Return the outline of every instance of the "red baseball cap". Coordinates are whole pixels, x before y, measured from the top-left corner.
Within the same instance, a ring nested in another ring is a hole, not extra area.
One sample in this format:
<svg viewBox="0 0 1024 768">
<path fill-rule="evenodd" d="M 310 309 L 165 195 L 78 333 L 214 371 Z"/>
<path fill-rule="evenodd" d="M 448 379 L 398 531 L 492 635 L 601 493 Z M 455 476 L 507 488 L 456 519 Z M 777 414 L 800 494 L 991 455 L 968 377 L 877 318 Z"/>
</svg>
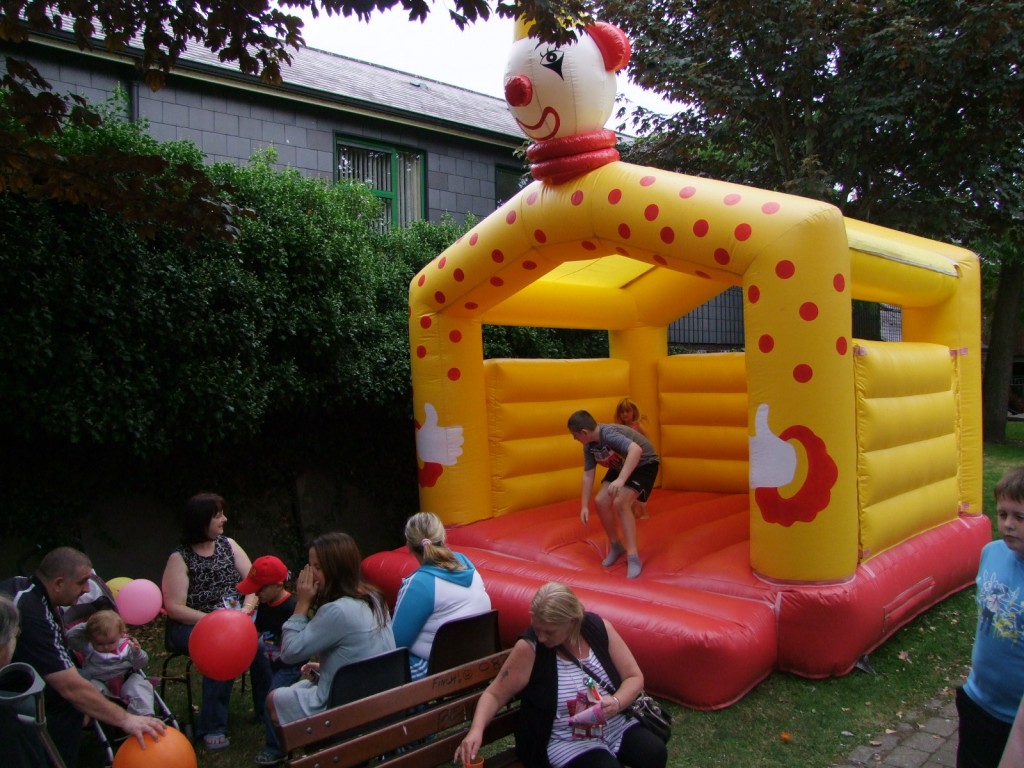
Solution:
<svg viewBox="0 0 1024 768">
<path fill-rule="evenodd" d="M 256 559 L 252 564 L 249 574 L 237 587 L 238 591 L 243 594 L 253 594 L 263 587 L 272 584 L 282 583 L 287 579 L 288 569 L 280 559 L 274 556 L 263 556 Z"/>
</svg>

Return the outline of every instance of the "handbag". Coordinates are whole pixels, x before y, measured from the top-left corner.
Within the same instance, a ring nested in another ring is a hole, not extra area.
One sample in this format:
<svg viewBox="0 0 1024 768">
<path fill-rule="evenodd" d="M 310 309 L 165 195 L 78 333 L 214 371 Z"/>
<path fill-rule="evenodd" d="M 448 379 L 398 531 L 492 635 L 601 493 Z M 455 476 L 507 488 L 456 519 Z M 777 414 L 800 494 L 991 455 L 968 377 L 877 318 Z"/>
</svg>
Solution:
<svg viewBox="0 0 1024 768">
<path fill-rule="evenodd" d="M 671 737 L 672 716 L 670 712 L 664 708 L 652 697 L 642 689 L 625 715 L 636 719 L 638 723 L 650 731 L 663 742 L 667 743 Z M 585 672 L 609 695 L 614 695 L 611 686 L 564 647 L 558 647 L 564 657 L 573 662 Z"/>
<path fill-rule="evenodd" d="M 656 735 L 662 742 L 667 743 L 671 736 L 671 713 L 665 709 L 652 697 L 642 690 L 631 706 L 630 711 L 640 724 Z"/>
</svg>

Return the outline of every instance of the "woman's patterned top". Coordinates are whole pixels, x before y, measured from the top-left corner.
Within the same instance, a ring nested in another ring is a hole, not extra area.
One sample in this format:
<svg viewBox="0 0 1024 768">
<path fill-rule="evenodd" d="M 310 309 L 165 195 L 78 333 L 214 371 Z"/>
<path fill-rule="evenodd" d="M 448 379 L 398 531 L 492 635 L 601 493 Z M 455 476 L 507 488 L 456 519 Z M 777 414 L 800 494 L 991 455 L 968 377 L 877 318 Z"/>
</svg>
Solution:
<svg viewBox="0 0 1024 768">
<path fill-rule="evenodd" d="M 208 613 L 220 608 L 228 607 L 225 602 L 225 597 L 235 601 L 237 597 L 237 586 L 243 578 L 236 568 L 232 548 L 226 536 L 220 535 L 215 541 L 213 556 L 206 557 L 198 555 L 190 546 L 180 546 L 177 551 L 181 554 L 188 571 L 189 583 L 186 601 L 187 607 Z"/>
</svg>

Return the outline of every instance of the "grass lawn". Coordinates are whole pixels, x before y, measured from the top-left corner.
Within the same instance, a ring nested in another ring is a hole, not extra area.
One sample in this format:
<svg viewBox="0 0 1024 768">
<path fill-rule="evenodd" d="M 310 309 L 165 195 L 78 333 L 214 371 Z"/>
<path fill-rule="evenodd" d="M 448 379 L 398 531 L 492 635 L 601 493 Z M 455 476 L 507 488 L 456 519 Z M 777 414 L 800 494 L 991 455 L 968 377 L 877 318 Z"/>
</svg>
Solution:
<svg viewBox="0 0 1024 768">
<path fill-rule="evenodd" d="M 675 717 L 669 764 L 673 768 L 697 766 L 733 768 L 823 768 L 843 762 L 850 752 L 896 726 L 924 702 L 939 696 L 949 696 L 968 670 L 976 616 L 972 588 L 956 594 L 915 619 L 869 656 L 874 674 L 856 671 L 842 678 L 808 680 L 785 674 L 773 674 L 734 706 L 716 712 L 698 712 L 670 705 Z M 231 749 L 214 753 L 197 748 L 200 767 L 250 768 L 263 740 L 262 727 L 253 721 L 250 695 L 236 692 L 231 701 Z M 984 469 L 985 511 L 994 520 L 993 486 L 1007 469 L 1024 463 L 1024 423 L 1008 424 L 1008 444 L 986 445 Z M 153 658 L 150 671 L 157 672 L 162 661 L 162 628 L 156 627 L 143 639 Z M 171 709 L 182 718 L 185 708 L 179 685 L 170 687 L 167 698 Z"/>
</svg>

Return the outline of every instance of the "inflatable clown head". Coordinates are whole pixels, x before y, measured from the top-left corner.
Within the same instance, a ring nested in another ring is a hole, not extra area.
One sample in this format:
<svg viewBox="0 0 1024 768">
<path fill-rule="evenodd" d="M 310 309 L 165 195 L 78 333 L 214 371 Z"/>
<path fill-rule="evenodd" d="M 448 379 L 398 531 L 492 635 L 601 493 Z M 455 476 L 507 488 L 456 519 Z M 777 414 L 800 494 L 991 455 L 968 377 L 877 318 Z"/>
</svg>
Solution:
<svg viewBox="0 0 1024 768">
<path fill-rule="evenodd" d="M 617 89 L 616 73 L 628 63 L 631 49 L 628 39 L 620 29 L 608 23 L 598 22 L 586 28 L 575 44 L 561 46 L 540 42 L 537 38 L 527 37 L 523 23 L 517 24 L 517 37 L 510 54 L 504 77 L 505 97 L 513 115 L 523 131 L 530 139 L 540 142 L 602 130 L 611 114 Z"/>
</svg>

